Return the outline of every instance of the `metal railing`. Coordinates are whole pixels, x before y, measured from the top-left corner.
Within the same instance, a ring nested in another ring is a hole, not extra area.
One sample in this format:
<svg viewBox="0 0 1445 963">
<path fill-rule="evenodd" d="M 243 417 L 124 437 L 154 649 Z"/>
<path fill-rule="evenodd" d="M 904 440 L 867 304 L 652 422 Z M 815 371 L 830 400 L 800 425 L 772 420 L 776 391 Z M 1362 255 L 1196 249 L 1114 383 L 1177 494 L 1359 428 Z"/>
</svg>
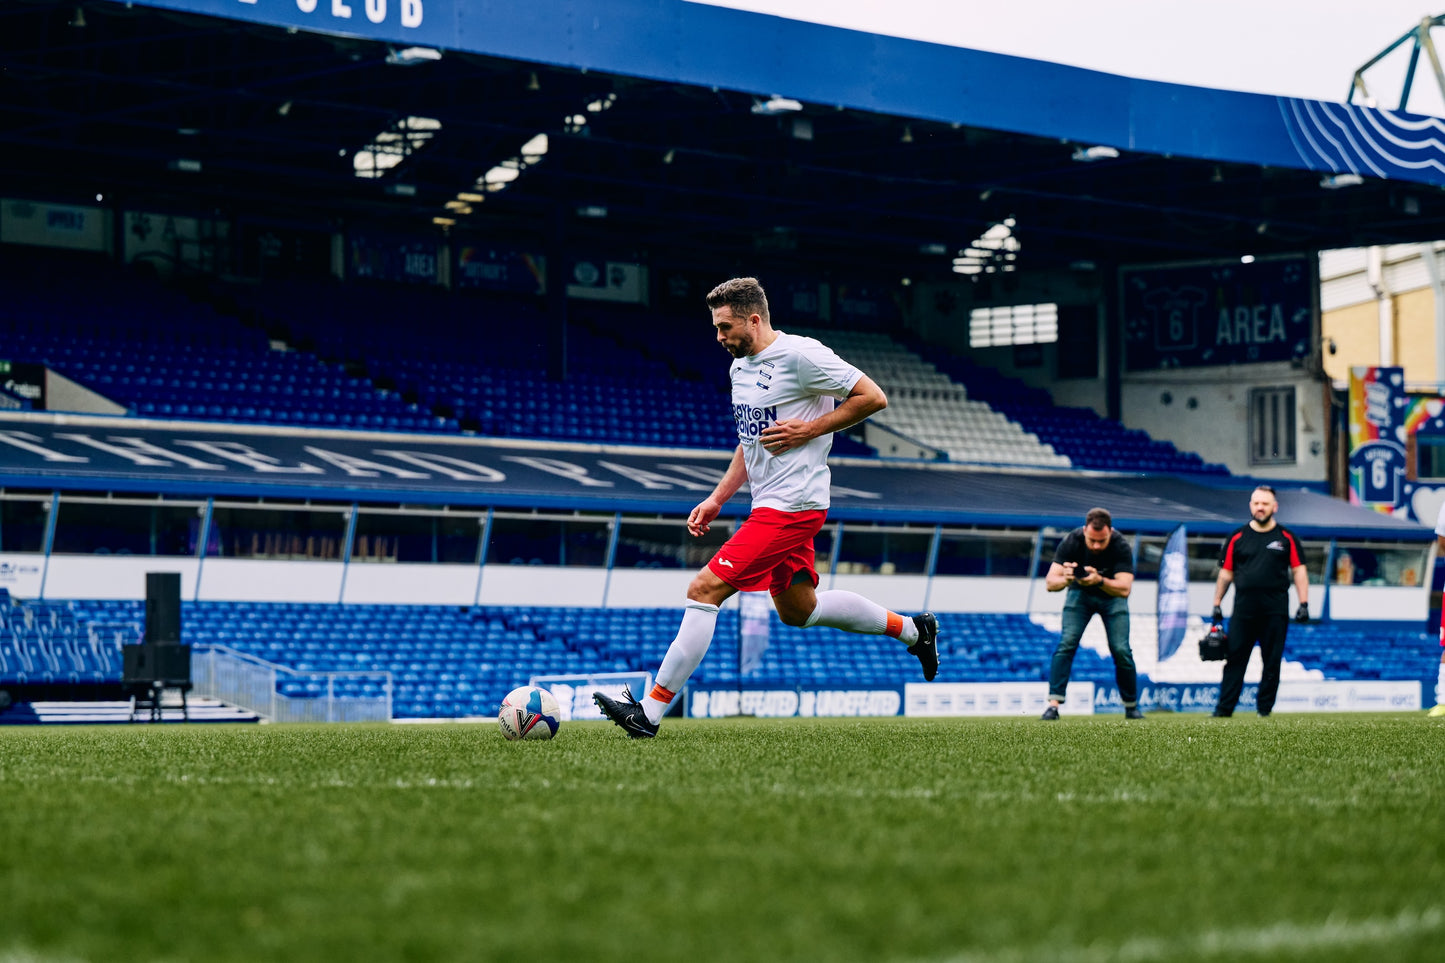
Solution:
<svg viewBox="0 0 1445 963">
<path fill-rule="evenodd" d="M 343 722 L 388 721 L 392 718 L 393 681 L 390 672 L 379 670 L 342 671 L 312 671 L 291 669 L 221 645 L 201 644 L 192 646 L 192 668 L 193 690 L 200 697 L 212 698 L 249 710 L 272 722 Z M 338 695 L 338 682 L 351 679 L 373 680 L 380 684 L 381 695 Z M 286 682 L 325 684 L 323 692 L 305 695 L 290 695 L 280 691 Z"/>
</svg>

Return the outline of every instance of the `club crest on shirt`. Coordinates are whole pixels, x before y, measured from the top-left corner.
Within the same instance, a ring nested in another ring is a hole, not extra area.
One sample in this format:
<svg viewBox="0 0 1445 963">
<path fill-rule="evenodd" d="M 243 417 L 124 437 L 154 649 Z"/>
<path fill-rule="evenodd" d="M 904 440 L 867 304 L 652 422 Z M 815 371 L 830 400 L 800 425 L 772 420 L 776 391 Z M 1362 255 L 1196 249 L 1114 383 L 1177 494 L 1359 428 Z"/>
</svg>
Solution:
<svg viewBox="0 0 1445 963">
<path fill-rule="evenodd" d="M 771 381 L 773 377 L 774 362 L 769 361 L 765 361 L 760 363 L 757 373 L 757 377 L 756 386 L 765 390 L 770 390 L 770 384 L 766 383 Z"/>
<path fill-rule="evenodd" d="M 1266 545 L 1266 548 L 1270 550 L 1280 551 L 1284 551 L 1286 547 L 1282 540 L 1276 539 Z"/>
</svg>

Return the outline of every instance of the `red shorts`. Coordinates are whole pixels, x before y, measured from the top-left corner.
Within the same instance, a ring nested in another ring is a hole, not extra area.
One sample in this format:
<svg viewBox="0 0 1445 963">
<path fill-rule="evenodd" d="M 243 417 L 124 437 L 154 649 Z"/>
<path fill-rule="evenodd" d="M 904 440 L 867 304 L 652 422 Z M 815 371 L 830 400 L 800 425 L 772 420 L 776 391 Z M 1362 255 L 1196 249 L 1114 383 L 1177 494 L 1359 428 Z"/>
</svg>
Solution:
<svg viewBox="0 0 1445 963">
<path fill-rule="evenodd" d="M 774 597 L 789 589 L 798 573 L 805 574 L 816 589 L 819 579 L 814 567 L 814 539 L 826 520 L 826 510 L 787 512 L 769 508 L 755 508 L 708 564 L 708 568 L 730 586 L 740 591 L 760 591 L 767 588 Z"/>
</svg>

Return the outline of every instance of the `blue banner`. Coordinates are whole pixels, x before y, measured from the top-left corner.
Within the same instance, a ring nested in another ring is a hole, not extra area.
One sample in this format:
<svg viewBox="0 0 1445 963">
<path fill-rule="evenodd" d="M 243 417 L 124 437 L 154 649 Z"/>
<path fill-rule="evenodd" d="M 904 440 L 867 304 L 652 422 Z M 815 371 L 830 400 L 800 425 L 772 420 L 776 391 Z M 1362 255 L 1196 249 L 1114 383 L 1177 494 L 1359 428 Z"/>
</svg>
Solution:
<svg viewBox="0 0 1445 963">
<path fill-rule="evenodd" d="M 1126 367 L 1129 371 L 1293 360 L 1308 357 L 1313 346 L 1314 284 L 1310 265 L 1303 257 L 1238 263 L 1126 270 L 1122 271 L 1122 305 L 1125 327 Z"/>
<path fill-rule="evenodd" d="M 1189 584 L 1185 525 L 1180 525 L 1173 532 L 1166 543 L 1160 563 L 1157 597 L 1158 637 L 1158 661 L 1162 662 L 1172 656 L 1179 648 L 1189 623 L 1188 608 Z"/>
</svg>

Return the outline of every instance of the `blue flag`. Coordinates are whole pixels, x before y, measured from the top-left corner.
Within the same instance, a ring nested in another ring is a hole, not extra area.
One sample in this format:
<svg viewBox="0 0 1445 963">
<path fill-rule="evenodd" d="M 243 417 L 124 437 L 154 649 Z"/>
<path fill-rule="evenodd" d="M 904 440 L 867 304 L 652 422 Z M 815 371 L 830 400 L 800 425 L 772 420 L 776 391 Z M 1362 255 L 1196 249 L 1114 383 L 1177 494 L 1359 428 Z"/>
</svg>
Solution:
<svg viewBox="0 0 1445 963">
<path fill-rule="evenodd" d="M 1157 599 L 1158 633 L 1158 660 L 1162 662 L 1174 654 L 1181 644 L 1188 624 L 1188 567 L 1185 525 L 1176 528 L 1167 541 L 1160 562 Z"/>
</svg>

